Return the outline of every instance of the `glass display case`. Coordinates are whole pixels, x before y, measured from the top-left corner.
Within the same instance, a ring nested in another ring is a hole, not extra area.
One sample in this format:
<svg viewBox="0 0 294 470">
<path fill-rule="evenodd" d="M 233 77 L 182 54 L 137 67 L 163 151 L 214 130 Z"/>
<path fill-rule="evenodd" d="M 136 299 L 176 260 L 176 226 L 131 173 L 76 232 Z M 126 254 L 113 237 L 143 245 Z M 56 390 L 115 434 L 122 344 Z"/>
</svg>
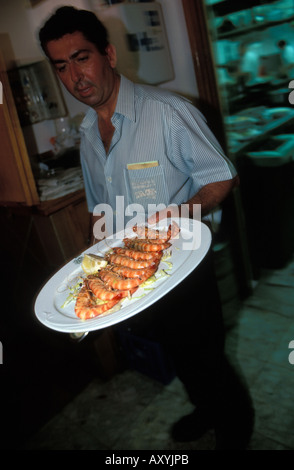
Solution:
<svg viewBox="0 0 294 470">
<path fill-rule="evenodd" d="M 214 71 L 219 94 L 228 155 L 237 167 L 241 180 L 241 192 L 246 217 L 253 262 L 258 266 L 269 267 L 280 267 L 288 260 L 294 250 L 294 109 L 289 100 L 289 84 L 294 78 L 294 0 L 271 1 L 253 0 L 241 0 L 237 2 L 232 0 L 204 0 L 207 24 L 214 64 Z"/>
<path fill-rule="evenodd" d="M 222 103 L 228 150 L 233 157 L 245 152 L 248 143 L 254 143 L 256 139 L 265 135 L 293 117 L 294 111 L 289 105 L 289 81 L 294 78 L 294 0 L 266 1 L 257 0 L 241 1 L 228 1 L 206 0 L 208 24 L 214 57 L 217 79 Z"/>
<path fill-rule="evenodd" d="M 20 67 L 9 70 L 8 74 L 12 89 L 21 125 L 24 126 L 36 123 L 48 119 L 54 119 L 66 116 L 67 112 L 63 96 L 60 89 L 58 81 L 49 64 L 46 60 L 42 60 L 36 62 L 24 65 Z"/>
</svg>

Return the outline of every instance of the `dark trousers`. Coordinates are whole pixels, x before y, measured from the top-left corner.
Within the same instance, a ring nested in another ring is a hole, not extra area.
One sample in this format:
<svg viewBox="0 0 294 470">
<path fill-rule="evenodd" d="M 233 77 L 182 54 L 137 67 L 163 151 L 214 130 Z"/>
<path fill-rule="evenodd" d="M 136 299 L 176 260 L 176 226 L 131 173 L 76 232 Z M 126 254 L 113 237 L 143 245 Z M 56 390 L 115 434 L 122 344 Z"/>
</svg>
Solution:
<svg viewBox="0 0 294 470">
<path fill-rule="evenodd" d="M 254 412 L 250 395 L 241 375 L 231 366 L 224 353 L 225 338 L 222 311 L 213 264 L 212 252 L 209 252 L 203 261 L 189 276 L 167 295 L 143 312 L 128 320 L 128 326 L 136 335 L 147 336 L 160 342 L 172 359 L 174 364 L 177 375 L 184 385 L 192 403 L 213 421 L 217 438 L 217 448 L 224 449 L 235 449 L 246 448 L 252 432 L 254 423 Z"/>
<path fill-rule="evenodd" d="M 222 368 L 224 347 L 224 331 L 221 306 L 212 261 L 212 253 L 209 253 L 197 268 L 183 281 L 169 293 L 153 305 L 128 321 L 128 327 L 137 335 L 148 336 L 160 342 L 172 359 L 174 364 L 177 375 L 184 385 L 193 404 L 201 406 L 207 404 L 211 407 L 220 379 L 220 372 Z"/>
</svg>

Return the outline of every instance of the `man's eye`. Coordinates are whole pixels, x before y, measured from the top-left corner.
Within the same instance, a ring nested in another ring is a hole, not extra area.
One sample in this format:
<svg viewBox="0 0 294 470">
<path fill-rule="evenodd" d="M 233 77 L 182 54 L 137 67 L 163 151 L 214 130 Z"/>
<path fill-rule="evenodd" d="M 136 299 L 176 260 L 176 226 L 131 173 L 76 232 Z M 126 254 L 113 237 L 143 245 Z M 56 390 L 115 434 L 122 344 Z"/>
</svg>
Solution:
<svg viewBox="0 0 294 470">
<path fill-rule="evenodd" d="M 64 65 L 60 66 L 56 66 L 56 69 L 58 73 L 61 73 L 65 71 L 66 67 L 67 66 Z"/>
<path fill-rule="evenodd" d="M 79 63 L 80 62 L 86 62 L 84 61 L 88 60 L 88 56 L 82 56 L 77 59 Z"/>
</svg>

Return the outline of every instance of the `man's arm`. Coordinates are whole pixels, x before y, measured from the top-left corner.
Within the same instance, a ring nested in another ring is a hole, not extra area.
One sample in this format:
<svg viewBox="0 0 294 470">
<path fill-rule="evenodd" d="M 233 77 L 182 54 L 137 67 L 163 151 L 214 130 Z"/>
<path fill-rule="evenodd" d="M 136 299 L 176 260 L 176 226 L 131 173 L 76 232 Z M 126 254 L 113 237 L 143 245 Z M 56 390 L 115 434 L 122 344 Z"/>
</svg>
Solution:
<svg viewBox="0 0 294 470">
<path fill-rule="evenodd" d="M 206 185 L 188 201 L 184 202 L 184 204 L 189 206 L 189 213 L 190 217 L 193 217 L 193 205 L 201 204 L 201 215 L 204 216 L 206 215 L 223 201 L 235 187 L 239 185 L 239 179 L 238 175 L 229 180 L 211 183 Z M 148 223 L 153 224 L 167 217 L 179 216 L 179 207 L 171 206 L 155 214 L 148 219 Z M 94 229 L 94 224 L 104 216 L 101 214 L 97 215 L 91 214 L 90 231 L 91 232 L 89 237 L 90 245 L 97 243 L 104 238 L 102 237 L 96 238 L 97 234 Z"/>
<path fill-rule="evenodd" d="M 212 210 L 217 207 L 220 203 L 224 201 L 225 199 L 233 189 L 235 187 L 239 185 L 239 179 L 238 175 L 233 178 L 229 180 L 217 182 L 210 183 L 206 185 L 202 188 L 189 200 L 183 203 L 184 204 L 189 206 L 189 213 L 190 217 L 193 217 L 193 204 L 201 204 L 201 215 L 204 216 L 208 214 Z M 179 208 L 172 206 L 158 212 L 149 218 L 148 223 L 153 224 L 167 217 L 178 216 L 179 214 Z"/>
<path fill-rule="evenodd" d="M 234 187 L 238 186 L 240 177 L 236 176 L 232 179 L 218 182 L 210 183 L 201 188 L 199 192 L 193 196 L 190 200 L 185 203 L 189 205 L 189 213 L 191 217 L 193 214 L 193 204 L 201 204 L 201 215 L 205 216 L 225 200 Z"/>
</svg>

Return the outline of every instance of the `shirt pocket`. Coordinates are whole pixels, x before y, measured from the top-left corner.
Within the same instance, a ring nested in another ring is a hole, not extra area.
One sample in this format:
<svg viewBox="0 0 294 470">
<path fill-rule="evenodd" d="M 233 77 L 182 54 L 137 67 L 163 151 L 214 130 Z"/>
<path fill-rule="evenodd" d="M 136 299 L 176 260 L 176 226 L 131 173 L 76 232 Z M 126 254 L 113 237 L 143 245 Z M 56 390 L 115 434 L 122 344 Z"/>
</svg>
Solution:
<svg viewBox="0 0 294 470">
<path fill-rule="evenodd" d="M 140 204 L 143 208 L 144 212 L 148 211 L 148 205 L 156 205 L 161 204 L 168 205 L 168 195 L 167 184 L 164 169 L 160 166 L 154 166 L 154 167 L 135 169 L 125 169 L 124 172 L 129 204 Z"/>
</svg>

